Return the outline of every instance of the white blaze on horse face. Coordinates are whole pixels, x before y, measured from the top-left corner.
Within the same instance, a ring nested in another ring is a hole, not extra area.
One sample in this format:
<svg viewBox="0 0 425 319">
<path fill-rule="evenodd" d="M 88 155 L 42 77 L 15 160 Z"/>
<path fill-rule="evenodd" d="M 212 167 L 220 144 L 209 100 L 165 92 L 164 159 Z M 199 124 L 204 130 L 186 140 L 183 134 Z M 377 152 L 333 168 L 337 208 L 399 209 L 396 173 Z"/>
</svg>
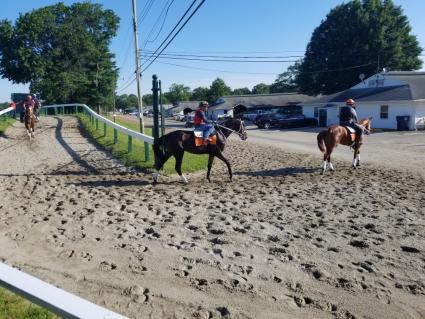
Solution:
<svg viewBox="0 0 425 319">
<path fill-rule="evenodd" d="M 187 184 L 188 182 L 185 176 L 182 174 L 180 177 L 183 183 Z"/>
</svg>

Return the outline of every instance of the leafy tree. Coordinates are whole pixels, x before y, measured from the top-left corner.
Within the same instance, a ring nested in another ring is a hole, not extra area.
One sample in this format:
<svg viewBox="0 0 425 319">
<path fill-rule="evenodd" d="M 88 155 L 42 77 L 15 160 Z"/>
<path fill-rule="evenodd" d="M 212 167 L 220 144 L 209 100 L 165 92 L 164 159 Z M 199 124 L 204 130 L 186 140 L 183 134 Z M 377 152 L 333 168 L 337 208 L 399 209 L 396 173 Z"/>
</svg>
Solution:
<svg viewBox="0 0 425 319">
<path fill-rule="evenodd" d="M 165 95 L 168 101 L 169 101 L 174 104 L 175 104 L 180 101 L 188 101 L 190 98 L 190 88 L 186 86 L 183 84 L 179 84 L 173 83 L 169 89 L 169 90 Z"/>
<path fill-rule="evenodd" d="M 81 102 L 91 105 L 112 105 L 113 93 L 117 76 L 117 70 L 108 47 L 118 28 L 119 18 L 110 10 L 103 10 L 101 5 L 87 2 L 83 3 L 77 3 L 67 6 L 61 3 L 31 11 L 20 15 L 13 26 L 9 20 L 0 20 L 0 75 L 16 83 L 30 83 L 31 91 L 40 92 L 43 99 L 51 103 Z"/>
<path fill-rule="evenodd" d="M 232 93 L 234 95 L 247 95 L 251 94 L 251 90 L 250 92 L 249 88 L 245 87 L 243 88 L 234 89 Z"/>
<path fill-rule="evenodd" d="M 191 96 L 191 100 L 196 101 L 201 101 L 208 100 L 210 94 L 209 89 L 210 88 L 204 87 L 199 87 L 194 89 Z"/>
<path fill-rule="evenodd" d="M 226 85 L 223 79 L 219 78 L 216 78 L 212 83 L 209 90 L 209 96 L 208 101 L 211 103 L 215 102 L 218 99 L 223 96 L 230 95 L 232 91 L 231 92 L 231 88 Z"/>
<path fill-rule="evenodd" d="M 278 77 L 272 85 L 270 85 L 270 93 L 286 93 L 297 92 L 298 90 L 296 79 L 298 74 L 298 70 L 301 62 L 297 62 L 293 65 L 289 66 L 287 71 L 279 75 Z"/>
<path fill-rule="evenodd" d="M 359 82 L 358 74 L 363 73 L 367 76 L 371 76 L 383 67 L 387 67 L 393 70 L 415 70 L 421 68 L 422 62 L 418 57 L 422 51 L 415 36 L 411 34 L 411 29 L 407 17 L 403 14 L 402 7 L 394 5 L 392 0 L 353 0 L 346 3 L 339 5 L 330 11 L 326 18 L 314 31 L 307 47 L 303 61 L 299 66 L 296 81 L 301 92 L 309 94 L 329 94 L 346 89 Z"/>
<path fill-rule="evenodd" d="M 137 96 L 133 94 L 127 95 L 128 94 L 124 94 L 116 97 L 116 108 L 123 109 L 133 108 L 137 108 L 138 106 L 138 100 Z"/>
<path fill-rule="evenodd" d="M 270 92 L 270 86 L 264 83 L 260 83 L 256 85 L 255 85 L 252 90 L 252 94 L 269 94 Z"/>
<path fill-rule="evenodd" d="M 143 95 L 142 99 L 144 107 L 145 106 L 152 106 L 153 104 L 153 95 L 151 94 L 145 94 L 146 95 Z"/>
</svg>

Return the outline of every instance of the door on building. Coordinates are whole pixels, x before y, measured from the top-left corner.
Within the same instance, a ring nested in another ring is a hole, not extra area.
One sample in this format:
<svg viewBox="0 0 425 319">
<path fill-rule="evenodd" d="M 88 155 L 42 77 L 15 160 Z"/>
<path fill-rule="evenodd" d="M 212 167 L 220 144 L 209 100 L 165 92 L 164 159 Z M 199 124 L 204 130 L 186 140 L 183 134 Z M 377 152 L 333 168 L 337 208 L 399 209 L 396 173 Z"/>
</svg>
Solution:
<svg viewBox="0 0 425 319">
<path fill-rule="evenodd" d="M 319 126 L 322 127 L 326 127 L 327 125 L 327 110 L 325 109 L 319 109 Z"/>
</svg>

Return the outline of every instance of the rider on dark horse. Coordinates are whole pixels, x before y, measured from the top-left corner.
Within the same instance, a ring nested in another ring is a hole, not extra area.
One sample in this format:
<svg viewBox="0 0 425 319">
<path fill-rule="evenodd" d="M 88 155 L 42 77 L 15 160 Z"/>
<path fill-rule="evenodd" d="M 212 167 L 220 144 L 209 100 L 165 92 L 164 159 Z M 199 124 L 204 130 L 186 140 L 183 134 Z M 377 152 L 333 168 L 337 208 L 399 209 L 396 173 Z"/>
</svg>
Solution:
<svg viewBox="0 0 425 319">
<path fill-rule="evenodd" d="M 341 109 L 340 118 L 340 125 L 347 126 L 348 126 L 354 129 L 356 133 L 356 137 L 355 140 L 354 145 L 362 143 L 361 142 L 361 140 L 364 128 L 358 124 L 358 117 L 355 108 L 356 107 L 355 102 L 353 99 L 348 99 L 346 102 L 346 106 Z"/>
<path fill-rule="evenodd" d="M 203 132 L 203 137 L 204 143 L 208 143 L 210 140 L 209 141 L 209 136 L 213 133 L 214 129 L 214 126 L 207 119 L 205 114 L 209 105 L 207 101 L 204 101 L 200 102 L 199 107 L 195 113 L 194 120 L 194 124 L 195 130 L 198 130 Z"/>
</svg>

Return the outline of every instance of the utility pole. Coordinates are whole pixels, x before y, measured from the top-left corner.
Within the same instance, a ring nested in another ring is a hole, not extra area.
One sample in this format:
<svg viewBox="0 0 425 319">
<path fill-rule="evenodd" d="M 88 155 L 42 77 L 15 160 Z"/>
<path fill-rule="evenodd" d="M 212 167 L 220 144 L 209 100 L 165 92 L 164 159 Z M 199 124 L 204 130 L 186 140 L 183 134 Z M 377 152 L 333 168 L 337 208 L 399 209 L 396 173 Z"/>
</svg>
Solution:
<svg viewBox="0 0 425 319">
<path fill-rule="evenodd" d="M 98 81 L 99 73 L 99 63 L 97 63 L 96 66 L 96 77 L 95 81 L 97 92 L 97 96 L 98 94 L 97 98 L 98 102 L 97 108 L 97 112 L 100 116 L 100 106 L 99 95 L 100 97 L 99 92 L 99 79 Z"/>
<path fill-rule="evenodd" d="M 140 80 L 141 76 L 140 67 L 139 62 L 140 64 L 140 59 L 139 55 L 140 53 L 138 47 L 138 34 L 136 16 L 136 0 L 132 0 L 133 18 L 134 43 L 135 49 L 135 54 L 136 74 L 137 90 L 138 100 L 139 116 L 140 128 L 140 132 L 144 134 L 143 108 L 142 104 L 141 85 Z"/>
<path fill-rule="evenodd" d="M 136 76 L 137 88 L 138 100 L 139 114 L 140 132 L 144 135 L 144 130 L 143 107 L 142 102 L 141 85 L 141 81 L 140 83 L 141 75 L 141 71 L 139 63 L 140 63 L 140 53 L 138 47 L 138 35 L 136 15 L 136 0 L 132 0 L 133 20 L 134 39 L 135 51 Z M 144 146 L 145 160 L 149 161 L 150 157 L 149 150 L 149 144 L 146 142 L 144 142 Z"/>
</svg>

